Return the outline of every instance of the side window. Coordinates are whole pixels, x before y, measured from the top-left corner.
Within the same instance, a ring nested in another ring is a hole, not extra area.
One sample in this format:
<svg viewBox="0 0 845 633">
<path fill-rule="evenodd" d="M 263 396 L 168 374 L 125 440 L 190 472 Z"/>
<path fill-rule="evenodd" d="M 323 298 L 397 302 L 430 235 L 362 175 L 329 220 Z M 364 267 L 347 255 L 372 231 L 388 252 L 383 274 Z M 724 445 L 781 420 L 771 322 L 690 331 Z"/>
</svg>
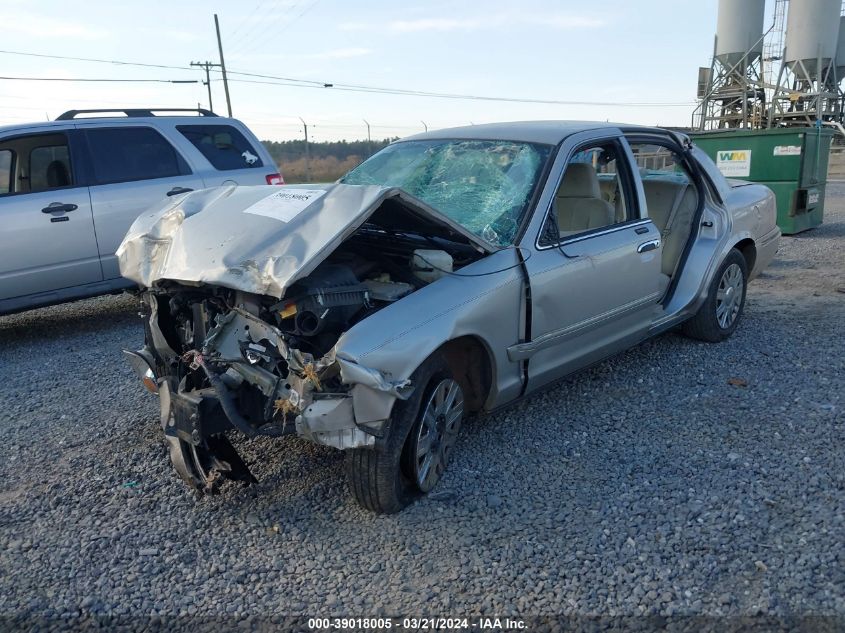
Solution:
<svg viewBox="0 0 845 633">
<path fill-rule="evenodd" d="M 73 183 L 69 153 L 67 144 L 35 147 L 31 150 L 29 156 L 29 185 L 31 193 L 69 186 Z"/>
<path fill-rule="evenodd" d="M 625 159 L 620 146 L 613 141 L 584 147 L 574 154 L 565 170 L 554 197 L 551 216 L 544 231 L 543 243 L 553 243 L 562 238 L 624 222 L 635 217 L 633 193 L 630 189 L 630 179 L 626 177 L 624 166 Z"/>
<path fill-rule="evenodd" d="M 631 148 L 636 160 L 644 190 L 648 215 L 665 237 L 674 230 L 691 223 L 698 204 L 698 192 L 679 155 L 667 147 L 661 145 L 645 143 L 631 143 Z"/>
<path fill-rule="evenodd" d="M 96 184 L 104 184 L 172 177 L 190 173 L 186 163 L 167 140 L 154 129 L 146 127 L 125 127 L 116 128 L 95 128 L 85 131 L 92 160 Z"/>
<path fill-rule="evenodd" d="M 177 126 L 178 131 L 186 138 L 199 150 L 215 169 L 223 171 L 260 167 L 264 166 L 258 153 L 240 131 L 230 125 L 219 125 L 207 124 L 205 125 L 183 125 Z"/>
<path fill-rule="evenodd" d="M 6 194 L 10 193 L 13 179 L 12 170 L 14 155 L 12 151 L 8 149 L 0 150 L 0 195 Z"/>
</svg>

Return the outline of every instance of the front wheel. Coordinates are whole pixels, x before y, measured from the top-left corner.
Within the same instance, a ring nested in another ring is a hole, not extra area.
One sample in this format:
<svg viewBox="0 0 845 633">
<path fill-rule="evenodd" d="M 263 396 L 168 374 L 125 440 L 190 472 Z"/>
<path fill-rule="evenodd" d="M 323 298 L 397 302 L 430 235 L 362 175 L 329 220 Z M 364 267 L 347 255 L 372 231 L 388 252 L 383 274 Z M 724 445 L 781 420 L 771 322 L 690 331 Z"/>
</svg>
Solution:
<svg viewBox="0 0 845 633">
<path fill-rule="evenodd" d="M 682 326 L 683 332 L 689 337 L 709 342 L 719 342 L 729 338 L 738 325 L 743 311 L 746 295 L 748 272 L 745 258 L 738 250 L 732 249 L 723 261 L 712 282 L 706 299 L 696 314 Z"/>
<path fill-rule="evenodd" d="M 426 360 L 412 375 L 412 384 L 418 386 L 407 401 L 399 401 L 395 404 L 384 443 L 373 448 L 360 448 L 349 451 L 346 457 L 346 471 L 350 490 L 355 498 L 363 507 L 378 513 L 393 513 L 399 511 L 436 486 L 447 466 L 458 437 L 464 413 L 464 397 L 462 388 L 451 373 L 444 359 L 438 354 Z"/>
</svg>

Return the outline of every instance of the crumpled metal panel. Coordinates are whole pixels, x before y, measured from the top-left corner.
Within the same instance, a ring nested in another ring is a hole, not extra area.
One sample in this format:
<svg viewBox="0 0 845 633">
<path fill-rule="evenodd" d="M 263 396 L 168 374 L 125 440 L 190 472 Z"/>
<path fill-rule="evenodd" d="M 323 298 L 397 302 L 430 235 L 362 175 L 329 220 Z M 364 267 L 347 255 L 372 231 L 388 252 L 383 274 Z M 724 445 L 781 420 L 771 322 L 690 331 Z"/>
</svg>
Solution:
<svg viewBox="0 0 845 633">
<path fill-rule="evenodd" d="M 491 247 L 449 219 L 418 201 L 400 189 L 371 186 L 334 184 L 299 187 L 232 186 L 201 190 L 167 202 L 142 215 L 134 222 L 117 251 L 121 274 L 147 288 L 164 279 L 192 285 L 209 284 L 279 298 L 290 284 L 309 273 L 360 226 L 387 198 L 396 197 L 414 211 L 450 228 L 485 249 Z M 275 204 L 270 198 L 283 194 L 288 198 Z M 310 202 L 297 204 L 297 200 L 310 196 Z"/>
</svg>

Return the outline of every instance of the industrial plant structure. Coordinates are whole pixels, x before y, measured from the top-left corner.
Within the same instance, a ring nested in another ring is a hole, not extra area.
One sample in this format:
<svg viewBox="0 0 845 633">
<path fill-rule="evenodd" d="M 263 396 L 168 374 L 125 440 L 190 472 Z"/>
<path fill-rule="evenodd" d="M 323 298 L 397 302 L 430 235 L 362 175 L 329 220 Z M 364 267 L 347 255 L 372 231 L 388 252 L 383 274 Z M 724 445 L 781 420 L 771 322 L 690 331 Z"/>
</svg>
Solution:
<svg viewBox="0 0 845 633">
<path fill-rule="evenodd" d="M 765 0 L 720 0 L 712 63 L 710 67 L 700 68 L 698 94 L 700 102 L 693 115 L 693 127 L 700 130 L 721 129 L 753 129 L 815 125 L 819 123 L 842 123 L 845 97 L 840 84 L 845 78 L 845 19 L 842 15 L 842 0 L 775 0 L 771 25 L 765 29 Z"/>
</svg>

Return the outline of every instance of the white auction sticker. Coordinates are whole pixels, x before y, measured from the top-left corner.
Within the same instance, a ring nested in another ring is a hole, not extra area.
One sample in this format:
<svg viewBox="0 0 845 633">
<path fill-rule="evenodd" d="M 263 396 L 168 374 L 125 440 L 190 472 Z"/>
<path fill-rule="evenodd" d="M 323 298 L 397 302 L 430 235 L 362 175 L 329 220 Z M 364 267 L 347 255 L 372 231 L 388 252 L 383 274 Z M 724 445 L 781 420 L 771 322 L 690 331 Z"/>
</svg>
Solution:
<svg viewBox="0 0 845 633">
<path fill-rule="evenodd" d="M 718 150 L 716 158 L 717 167 L 724 176 L 729 177 L 747 177 L 750 175 L 751 159 L 751 150 Z"/>
<path fill-rule="evenodd" d="M 773 156 L 797 156 L 801 154 L 801 146 L 775 146 L 773 152 Z"/>
<path fill-rule="evenodd" d="M 325 194 L 327 190 L 313 190 L 292 188 L 288 189 L 282 188 L 245 209 L 244 213 L 259 215 L 272 218 L 284 222 L 289 222 L 305 209 Z"/>
</svg>

